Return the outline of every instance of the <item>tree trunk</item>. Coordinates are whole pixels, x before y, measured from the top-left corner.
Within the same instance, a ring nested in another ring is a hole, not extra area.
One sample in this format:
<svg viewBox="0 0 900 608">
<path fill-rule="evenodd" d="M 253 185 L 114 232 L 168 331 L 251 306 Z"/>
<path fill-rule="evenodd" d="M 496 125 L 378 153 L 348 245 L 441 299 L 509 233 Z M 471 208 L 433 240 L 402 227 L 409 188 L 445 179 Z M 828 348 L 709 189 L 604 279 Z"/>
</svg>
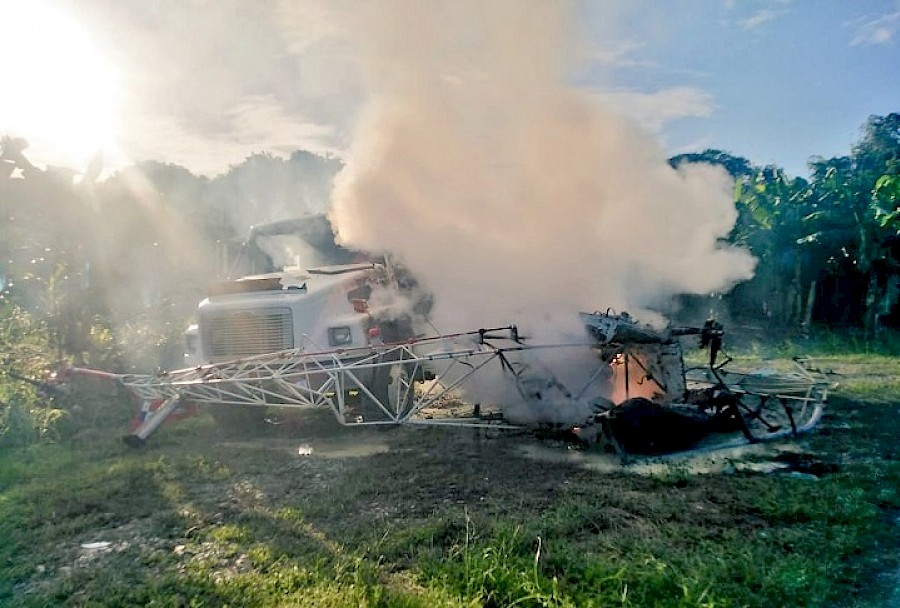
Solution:
<svg viewBox="0 0 900 608">
<path fill-rule="evenodd" d="M 802 266 L 800 256 L 795 256 L 793 273 L 786 291 L 786 324 L 793 329 L 802 326 L 803 316 L 803 309 L 802 305 L 803 301 L 802 284 Z"/>
<path fill-rule="evenodd" d="M 876 337 L 879 327 L 879 309 L 882 299 L 882 295 L 877 273 L 872 270 L 870 270 L 865 303 L 864 326 L 866 338 L 872 338 Z"/>
<path fill-rule="evenodd" d="M 805 306 L 801 327 L 804 333 L 808 334 L 811 328 L 812 317 L 816 301 L 817 289 L 817 279 L 812 279 L 809 284 Z"/>
</svg>

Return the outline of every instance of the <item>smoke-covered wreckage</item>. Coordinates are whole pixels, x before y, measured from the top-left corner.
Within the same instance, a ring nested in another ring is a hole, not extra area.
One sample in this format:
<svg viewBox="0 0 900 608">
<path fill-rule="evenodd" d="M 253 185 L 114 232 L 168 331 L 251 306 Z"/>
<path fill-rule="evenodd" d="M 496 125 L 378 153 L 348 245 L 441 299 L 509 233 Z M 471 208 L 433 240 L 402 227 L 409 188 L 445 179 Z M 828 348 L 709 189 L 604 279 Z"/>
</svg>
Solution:
<svg viewBox="0 0 900 608">
<path fill-rule="evenodd" d="M 516 359 L 535 350 L 575 348 L 575 345 L 530 345 L 518 335 L 516 326 L 412 339 L 344 351 L 334 350 L 310 353 L 295 349 L 193 367 L 149 376 L 112 374 L 70 367 L 64 376 L 83 374 L 112 378 L 133 391 L 142 401 L 141 420 L 125 440 L 140 446 L 169 416 L 188 404 L 249 409 L 263 407 L 330 408 L 340 423 L 347 426 L 397 424 L 528 429 L 540 434 L 566 437 L 585 445 L 599 444 L 620 454 L 660 454 L 697 448 L 710 449 L 798 436 L 813 429 L 821 417 L 829 386 L 824 376 L 798 362 L 795 372 L 779 374 L 766 370 L 755 373 L 733 372 L 726 367 L 730 359 L 719 362 L 722 328 L 712 321 L 699 328 L 670 328 L 660 331 L 638 324 L 626 314 L 591 313 L 582 315 L 598 365 L 584 385 L 601 384 L 611 388 L 608 398 L 595 397 L 587 403 L 548 373 L 537 374 Z M 448 399 L 459 406 L 455 391 L 474 375 L 496 363 L 514 381 L 520 400 L 498 411 L 480 403 L 465 409 L 443 407 Z M 711 352 L 706 366 L 684 368 L 681 339 L 693 335 Z M 368 386 L 365 371 L 372 378 L 385 378 L 385 386 Z"/>
<path fill-rule="evenodd" d="M 337 248 L 324 217 L 263 226 L 252 231 L 247 255 L 255 274 L 215 286 L 199 308 L 198 323 L 188 331 L 190 367 L 151 375 L 120 375 L 73 367 L 59 376 L 90 375 L 112 379 L 131 390 L 141 401 L 140 415 L 126 441 L 140 446 L 169 416 L 190 406 L 207 406 L 222 424 L 262 416 L 267 407 L 331 409 L 340 425 L 419 425 L 490 426 L 552 434 L 588 445 L 599 444 L 619 453 L 654 454 L 796 436 L 813 428 L 821 417 L 828 387 L 824 377 L 800 365 L 790 374 L 733 372 L 722 352 L 723 328 L 712 320 L 699 327 L 668 327 L 657 330 L 623 313 L 581 313 L 587 339 L 560 344 L 537 344 L 521 336 L 515 326 L 429 336 L 418 334 L 429 303 L 410 278 L 383 258 L 365 257 Z M 469 382 L 479 375 L 500 383 L 507 382 L 514 396 L 497 408 L 488 403 L 466 405 L 461 398 Z M 584 368 L 583 377 L 563 381 L 541 361 L 549 353 L 575 353 Z M 710 352 L 706 365 L 685 369 L 682 341 L 691 336 Z"/>
<path fill-rule="evenodd" d="M 712 449 L 798 436 L 813 429 L 821 418 L 828 391 L 828 379 L 798 358 L 793 372 L 777 374 L 768 369 L 750 373 L 728 370 L 731 359 L 722 352 L 724 328 L 712 319 L 700 327 L 668 327 L 658 330 L 638 322 L 626 313 L 616 314 L 609 311 L 580 314 L 598 365 L 579 390 L 573 391 L 555 379 L 552 373 L 533 374 L 527 366 L 518 370 L 509 365 L 509 373 L 515 376 L 521 403 L 503 410 L 505 420 L 530 427 L 542 433 L 572 438 L 585 445 L 599 444 L 620 454 L 662 454 L 699 448 Z M 708 350 L 707 364 L 686 369 L 683 354 L 684 340 L 693 336 L 700 347 Z M 586 400 L 582 397 L 590 385 L 603 387 L 602 395 Z"/>
<path fill-rule="evenodd" d="M 690 449 L 710 438 L 717 447 L 735 444 L 734 440 L 722 443 L 720 436 L 738 434 L 737 443 L 752 443 L 799 435 L 812 429 L 821 419 L 828 389 L 828 380 L 802 360 L 796 360 L 793 373 L 777 374 L 768 370 L 746 373 L 731 371 L 727 367 L 731 360 L 727 355 L 721 362 L 724 329 L 717 321 L 709 320 L 701 327 L 668 327 L 659 331 L 638 323 L 629 316 L 594 313 L 580 315 L 594 341 L 594 348 L 600 361 L 611 366 L 617 379 L 618 399 L 597 404 L 599 412 L 574 432 L 588 440 L 600 437 L 609 442 L 617 451 L 656 454 Z M 708 350 L 707 365 L 685 368 L 682 339 L 687 336 L 699 337 L 699 347 Z"/>
</svg>

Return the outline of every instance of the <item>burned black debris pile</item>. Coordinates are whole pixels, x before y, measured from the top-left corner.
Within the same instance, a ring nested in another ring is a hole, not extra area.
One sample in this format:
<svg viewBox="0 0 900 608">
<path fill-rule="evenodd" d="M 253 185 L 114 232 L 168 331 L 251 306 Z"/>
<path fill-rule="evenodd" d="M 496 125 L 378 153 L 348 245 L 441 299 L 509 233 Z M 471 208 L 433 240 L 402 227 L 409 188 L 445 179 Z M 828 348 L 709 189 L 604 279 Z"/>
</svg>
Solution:
<svg viewBox="0 0 900 608">
<path fill-rule="evenodd" d="M 612 435 L 625 452 L 639 454 L 662 454 L 688 450 L 694 447 L 703 439 L 713 433 L 740 431 L 740 424 L 733 413 L 723 412 L 710 414 L 695 406 L 678 404 L 663 405 L 641 397 L 636 397 L 625 401 L 609 412 L 606 416 L 606 423 Z"/>
<path fill-rule="evenodd" d="M 726 355 L 721 362 L 724 329 L 712 319 L 701 327 L 655 328 L 639 323 L 626 313 L 608 313 L 582 313 L 582 320 L 594 343 L 594 350 L 602 365 L 608 367 L 609 398 L 612 406 L 588 420 L 575 434 L 587 443 L 607 441 L 618 452 L 654 455 L 689 450 L 710 436 L 721 434 L 729 441 L 753 443 L 797 435 L 813 428 L 820 419 L 829 384 L 824 378 L 799 365 L 793 374 L 777 374 L 773 372 L 741 373 L 726 369 L 731 360 Z M 685 370 L 681 338 L 686 336 L 697 336 L 699 347 L 709 349 L 707 365 Z"/>
</svg>

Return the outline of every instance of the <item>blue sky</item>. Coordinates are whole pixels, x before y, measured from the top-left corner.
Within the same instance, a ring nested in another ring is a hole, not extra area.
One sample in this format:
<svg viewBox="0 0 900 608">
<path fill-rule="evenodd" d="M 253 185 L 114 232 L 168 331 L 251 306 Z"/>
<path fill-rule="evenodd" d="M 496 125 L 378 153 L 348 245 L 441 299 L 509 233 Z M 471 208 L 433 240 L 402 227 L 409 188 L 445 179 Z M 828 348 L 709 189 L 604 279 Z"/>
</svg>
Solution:
<svg viewBox="0 0 900 608">
<path fill-rule="evenodd" d="M 286 154 L 297 147 L 343 156 L 353 138 L 353 127 L 367 96 L 359 50 L 341 19 L 381 3 L 351 0 L 183 1 L 105 0 L 0 0 L 0 54 L 19 59 L 8 63 L 0 103 L 0 134 L 22 135 L 32 142 L 28 155 L 35 163 L 84 167 L 97 149 L 105 150 L 108 167 L 149 158 L 182 164 L 198 173 L 215 174 L 258 150 Z M 777 163 L 793 174 L 805 175 L 808 157 L 846 154 L 868 115 L 900 112 L 900 0 L 586 0 L 571 3 L 581 37 L 573 46 L 570 83 L 632 117 L 657 135 L 670 154 L 718 147 L 761 164 Z M 489 6 L 511 6 L 518 10 L 532 0 L 497 0 Z"/>
<path fill-rule="evenodd" d="M 594 43 L 610 49 L 611 59 L 596 62 L 576 78 L 581 87 L 606 86 L 647 95 L 681 86 L 682 111 L 658 130 L 667 148 L 674 152 L 718 147 L 762 164 L 777 163 L 793 174 L 806 175 L 806 162 L 811 155 L 831 156 L 845 154 L 859 135 L 859 128 L 869 115 L 900 112 L 900 2 L 825 0 L 715 2 L 708 0 L 665 2 L 639 1 L 619 3 L 614 23 L 608 23 L 609 13 L 602 5 L 591 3 L 584 4 L 585 28 Z"/>
</svg>

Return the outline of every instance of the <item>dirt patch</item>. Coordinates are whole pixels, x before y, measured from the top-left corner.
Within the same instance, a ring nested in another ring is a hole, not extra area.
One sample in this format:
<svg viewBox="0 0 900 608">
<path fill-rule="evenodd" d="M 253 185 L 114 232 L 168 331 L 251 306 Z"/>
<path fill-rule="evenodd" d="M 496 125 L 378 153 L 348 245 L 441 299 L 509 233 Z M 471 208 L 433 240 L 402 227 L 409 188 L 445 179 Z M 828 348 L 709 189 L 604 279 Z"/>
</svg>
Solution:
<svg viewBox="0 0 900 608">
<path fill-rule="evenodd" d="M 790 465 L 777 460 L 780 454 L 791 453 L 804 449 L 801 444 L 784 442 L 738 446 L 715 451 L 687 452 L 659 457 L 647 457 L 631 456 L 625 460 L 610 453 L 535 442 L 522 444 L 520 451 L 525 457 L 539 461 L 571 464 L 585 469 L 608 474 L 621 473 L 645 476 L 661 476 L 675 474 L 702 475 L 743 472 L 770 473 L 789 469 Z"/>
</svg>

